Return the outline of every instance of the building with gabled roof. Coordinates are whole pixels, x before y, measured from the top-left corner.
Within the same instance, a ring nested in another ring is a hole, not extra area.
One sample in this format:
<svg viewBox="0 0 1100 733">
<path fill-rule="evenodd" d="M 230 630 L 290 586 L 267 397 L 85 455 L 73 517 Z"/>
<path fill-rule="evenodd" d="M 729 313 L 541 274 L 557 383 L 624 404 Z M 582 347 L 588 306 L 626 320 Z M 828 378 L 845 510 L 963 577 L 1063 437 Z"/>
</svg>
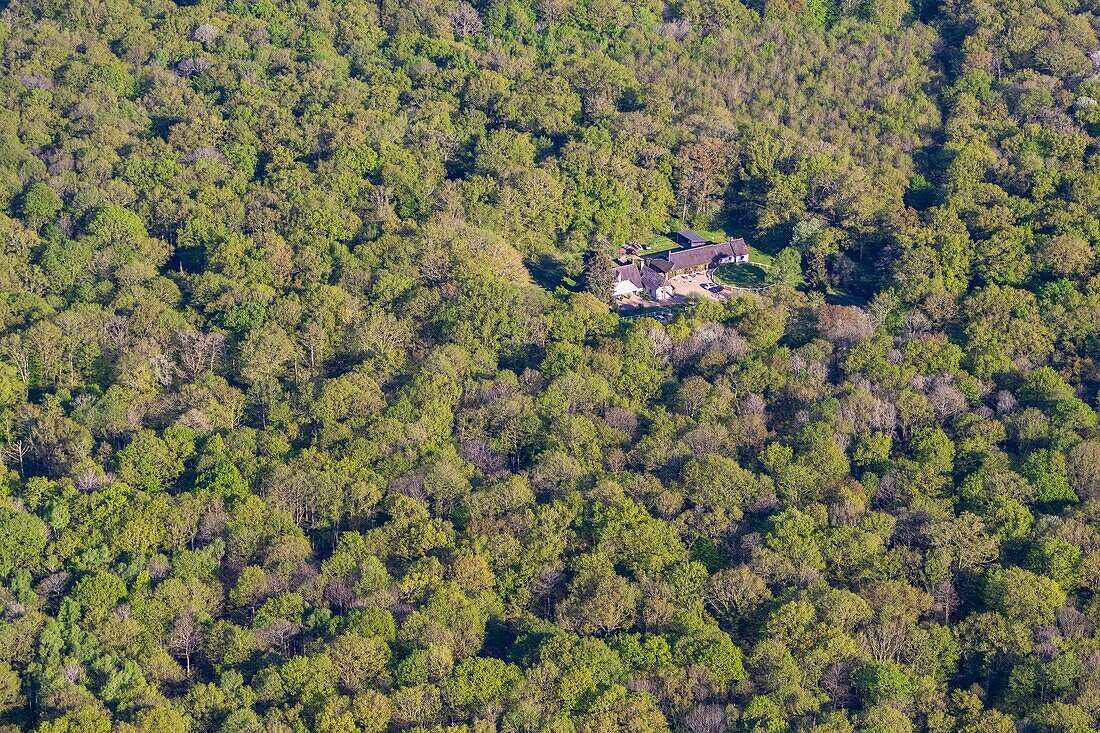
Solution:
<svg viewBox="0 0 1100 733">
<path fill-rule="evenodd" d="M 618 297 L 644 290 L 649 296 L 657 300 L 668 300 L 676 292 L 670 280 L 681 274 L 711 269 L 727 263 L 745 263 L 749 261 L 749 249 L 743 238 L 729 238 L 725 243 L 708 243 L 690 229 L 674 233 L 674 239 L 685 245 L 680 248 L 659 253 L 648 257 L 642 265 L 639 260 L 622 264 L 613 270 L 615 281 L 612 293 Z"/>
<path fill-rule="evenodd" d="M 668 251 L 655 256 L 648 261 L 650 266 L 669 276 L 674 276 L 681 273 L 707 269 L 731 262 L 748 262 L 748 248 L 742 238 L 730 238 L 727 242 L 706 244 Z"/>
<path fill-rule="evenodd" d="M 645 267 L 641 268 L 641 275 L 645 290 L 652 297 L 657 300 L 664 300 L 672 297 L 673 293 L 673 288 L 668 282 L 666 274 L 647 264 Z"/>
<path fill-rule="evenodd" d="M 732 252 L 736 262 L 741 263 L 747 263 L 749 260 L 749 249 L 743 238 L 730 238 L 729 243 Z"/>
<path fill-rule="evenodd" d="M 630 263 L 621 265 L 613 269 L 614 282 L 612 294 L 616 297 L 629 295 L 643 289 L 644 285 L 641 271 L 637 263 L 632 262 Z"/>
<path fill-rule="evenodd" d="M 692 230 L 685 229 L 675 232 L 672 237 L 675 242 L 683 247 L 694 247 L 706 245 L 707 241 L 704 237 Z"/>
</svg>

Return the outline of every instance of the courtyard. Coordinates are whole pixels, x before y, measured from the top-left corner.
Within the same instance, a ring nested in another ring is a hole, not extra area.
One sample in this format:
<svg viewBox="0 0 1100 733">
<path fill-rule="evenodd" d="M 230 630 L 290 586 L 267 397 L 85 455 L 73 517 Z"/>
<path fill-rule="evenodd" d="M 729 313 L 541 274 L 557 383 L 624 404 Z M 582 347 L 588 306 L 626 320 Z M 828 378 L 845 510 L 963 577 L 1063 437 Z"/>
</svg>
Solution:
<svg viewBox="0 0 1100 733">
<path fill-rule="evenodd" d="M 705 285 L 716 285 L 721 287 L 721 283 L 717 283 L 712 279 L 710 271 L 706 271 L 676 276 L 669 279 L 668 284 L 674 289 L 671 297 L 658 300 L 653 299 L 640 292 L 622 297 L 617 301 L 617 307 L 621 313 L 637 314 L 649 310 L 660 310 L 673 306 L 687 304 L 694 298 L 708 298 L 714 300 L 724 301 L 729 293 L 726 288 L 717 293 L 706 290 Z"/>
</svg>

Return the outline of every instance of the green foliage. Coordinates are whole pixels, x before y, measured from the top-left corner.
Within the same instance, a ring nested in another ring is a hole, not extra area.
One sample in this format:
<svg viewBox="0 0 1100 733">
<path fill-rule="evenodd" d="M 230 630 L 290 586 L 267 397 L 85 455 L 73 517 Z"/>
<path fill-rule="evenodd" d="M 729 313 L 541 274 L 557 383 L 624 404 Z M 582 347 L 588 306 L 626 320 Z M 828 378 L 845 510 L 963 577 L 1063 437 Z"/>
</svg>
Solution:
<svg viewBox="0 0 1100 733">
<path fill-rule="evenodd" d="M 1032 626 L 1052 622 L 1055 612 L 1065 601 L 1065 594 L 1054 581 L 1021 568 L 1012 567 L 1004 569 L 996 568 L 988 572 L 982 580 L 982 598 L 988 607 L 1003 614 L 1010 621 Z"/>
<path fill-rule="evenodd" d="M 1100 114 L 1095 3 L 779 0 L 395 2 L 68 3 L 11 0 L 0 28 L 0 508 L 0 729 L 88 733 L 759 731 L 997 733 L 1093 730 L 1097 725 L 1100 454 L 1096 405 L 1100 323 Z M 611 302 L 613 261 L 685 227 L 751 242 L 753 262 L 710 273 L 758 292 L 704 294 L 625 320 Z"/>
<path fill-rule="evenodd" d="M 482 711 L 490 704 L 500 704 L 514 685 L 521 679 L 520 671 L 515 667 L 497 659 L 472 658 L 464 660 L 456 666 L 451 678 L 444 685 L 444 692 L 450 703 L 458 708 L 473 711 Z"/>
<path fill-rule="evenodd" d="M 1030 454 L 1020 470 L 1034 488 L 1034 498 L 1037 503 L 1046 504 L 1054 502 L 1077 502 L 1078 498 L 1069 483 L 1066 473 L 1065 459 L 1062 453 L 1041 449 Z"/>
<path fill-rule="evenodd" d="M 32 514 L 5 506 L 0 506 L 0 577 L 8 577 L 17 572 L 34 572 L 41 567 L 44 553 L 47 545 L 47 529 L 43 522 Z"/>
<path fill-rule="evenodd" d="M 20 208 L 22 216 L 32 221 L 46 221 L 52 219 L 62 210 L 64 203 L 54 190 L 44 183 L 39 182 L 32 185 L 24 195 Z"/>
<path fill-rule="evenodd" d="M 909 675 L 899 665 L 891 663 L 878 663 L 864 666 L 852 674 L 852 681 L 860 691 L 862 698 L 872 705 L 879 703 L 905 699 L 913 694 L 913 683 Z"/>
<path fill-rule="evenodd" d="M 155 491 L 170 488 L 175 479 L 183 472 L 183 462 L 167 443 L 153 431 L 145 430 L 136 434 L 131 443 L 118 453 L 118 474 L 120 479 L 146 491 Z"/>
<path fill-rule="evenodd" d="M 791 286 L 798 284 L 802 278 L 802 271 L 801 256 L 797 249 L 790 247 L 785 247 L 776 254 L 767 273 L 766 278 L 769 283 Z"/>
<path fill-rule="evenodd" d="M 9 711 L 21 706 L 24 702 L 22 698 L 20 678 L 8 663 L 0 663 L 0 715 L 3 715 Z"/>
</svg>

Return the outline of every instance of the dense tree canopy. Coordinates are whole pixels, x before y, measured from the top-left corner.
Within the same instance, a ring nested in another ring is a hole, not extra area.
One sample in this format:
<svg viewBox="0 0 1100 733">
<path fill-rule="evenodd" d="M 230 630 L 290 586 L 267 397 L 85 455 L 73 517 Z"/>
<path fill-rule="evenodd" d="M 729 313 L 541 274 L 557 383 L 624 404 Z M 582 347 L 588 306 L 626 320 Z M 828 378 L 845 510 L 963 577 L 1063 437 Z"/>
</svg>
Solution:
<svg viewBox="0 0 1100 733">
<path fill-rule="evenodd" d="M 663 733 L 987 733 L 1080 733 L 1100 729 L 1100 261 L 1100 4 L 1025 0 L 478 0 L 228 0 L 12 0 L 0 12 L 0 715 L 0 730 L 58 733 Z M 609 251 L 682 224 L 741 233 L 770 258 L 763 291 L 694 303 L 667 321 L 621 318 L 607 306 Z"/>
</svg>

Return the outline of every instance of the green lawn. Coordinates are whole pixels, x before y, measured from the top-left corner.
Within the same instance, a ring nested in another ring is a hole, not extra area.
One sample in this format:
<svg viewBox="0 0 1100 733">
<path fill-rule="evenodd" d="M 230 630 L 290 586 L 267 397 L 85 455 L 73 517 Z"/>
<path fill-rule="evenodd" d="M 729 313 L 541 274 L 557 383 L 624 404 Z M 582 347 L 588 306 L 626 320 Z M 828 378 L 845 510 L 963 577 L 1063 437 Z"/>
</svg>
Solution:
<svg viewBox="0 0 1100 733">
<path fill-rule="evenodd" d="M 744 264 L 731 264 L 721 265 L 713 274 L 714 279 L 722 284 L 735 287 L 750 288 L 761 287 L 766 284 L 766 272 L 764 268 L 751 262 Z"/>
<path fill-rule="evenodd" d="M 643 248 L 642 255 L 654 254 L 677 248 L 679 246 L 665 235 L 655 234 L 646 239 L 639 242 Z"/>
<path fill-rule="evenodd" d="M 835 305 L 839 305 L 865 307 L 868 302 L 867 298 L 858 294 L 842 289 L 830 286 L 827 291 L 825 296 L 826 302 Z"/>
<path fill-rule="evenodd" d="M 660 313 L 664 313 L 672 317 L 683 311 L 696 307 L 696 303 L 693 302 L 672 304 L 655 302 L 650 306 L 643 308 L 626 311 L 618 311 L 620 317 L 626 320 L 632 320 L 647 317 L 652 317 Z"/>
</svg>

